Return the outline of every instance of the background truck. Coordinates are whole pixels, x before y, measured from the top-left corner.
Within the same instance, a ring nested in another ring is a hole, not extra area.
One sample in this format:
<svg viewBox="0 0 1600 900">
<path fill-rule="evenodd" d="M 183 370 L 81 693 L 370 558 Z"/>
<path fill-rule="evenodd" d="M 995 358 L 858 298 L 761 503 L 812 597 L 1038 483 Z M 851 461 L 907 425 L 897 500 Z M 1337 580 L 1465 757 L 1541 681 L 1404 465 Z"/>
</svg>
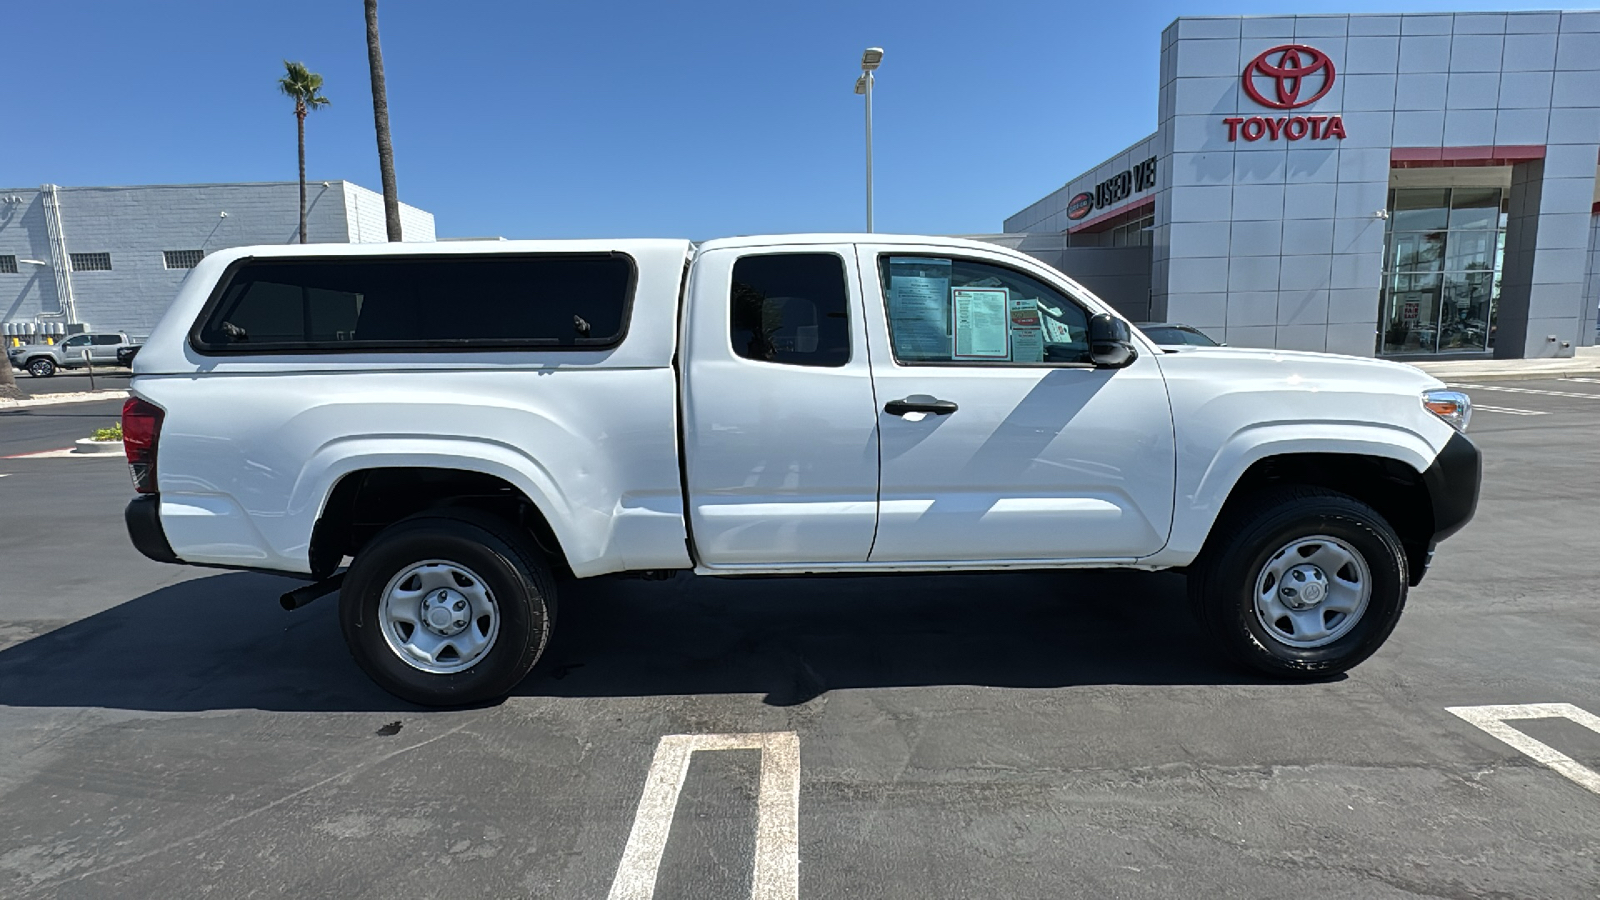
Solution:
<svg viewBox="0 0 1600 900">
<path fill-rule="evenodd" d="M 55 344 L 27 344 L 8 349 L 9 358 L 15 368 L 27 370 L 33 377 L 50 377 L 59 370 L 84 367 L 88 364 L 110 366 L 126 363 L 119 363 L 119 351 L 135 346 L 125 333 L 97 332 L 71 335 Z M 85 351 L 89 354 L 88 363 L 84 359 Z"/>
<path fill-rule="evenodd" d="M 1321 677 L 1357 665 L 1385 641 L 1439 541 L 1465 525 L 1476 505 L 1481 463 L 1466 436 L 1469 400 L 1410 366 L 1329 355 L 1225 348 L 1158 349 L 1080 285 L 1027 256 L 986 244 L 944 238 L 812 234 L 692 242 L 640 240 L 238 248 L 205 257 L 137 357 L 123 431 L 137 493 L 125 516 L 133 543 L 153 560 L 291 574 L 315 582 L 283 598 L 291 608 L 338 587 L 342 630 L 356 661 L 385 689 L 420 704 L 464 704 L 507 694 L 538 660 L 550 633 L 562 579 L 681 570 L 724 576 L 1106 567 L 1185 570 L 1199 621 L 1221 648 L 1255 669 L 1288 679 Z"/>
</svg>

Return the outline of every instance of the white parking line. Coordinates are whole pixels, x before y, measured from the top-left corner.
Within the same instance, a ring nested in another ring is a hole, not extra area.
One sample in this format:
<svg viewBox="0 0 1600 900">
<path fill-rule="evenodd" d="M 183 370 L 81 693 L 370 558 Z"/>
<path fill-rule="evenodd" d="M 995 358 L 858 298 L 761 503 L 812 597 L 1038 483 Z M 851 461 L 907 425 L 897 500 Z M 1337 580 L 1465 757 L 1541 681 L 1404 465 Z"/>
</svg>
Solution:
<svg viewBox="0 0 1600 900">
<path fill-rule="evenodd" d="M 1501 385 L 1491 385 L 1452 383 L 1448 387 L 1472 390 L 1482 390 L 1535 395 L 1600 400 L 1600 393 L 1594 393 L 1513 387 Z"/>
<path fill-rule="evenodd" d="M 751 900 L 795 900 L 798 896 L 798 823 L 799 769 L 798 740 L 795 732 L 736 734 L 667 735 L 660 739 L 650 768 L 630 835 L 608 896 L 609 900 L 651 900 L 675 809 L 694 750 L 762 750 L 757 807 L 757 828 Z"/>
<path fill-rule="evenodd" d="M 1493 406 L 1477 404 L 1472 407 L 1474 411 L 1481 411 L 1523 416 L 1546 415 L 1547 411 L 1528 410 L 1515 408 Z"/>
<path fill-rule="evenodd" d="M 1560 380 L 1583 383 L 1596 384 L 1600 384 L 1600 378 L 1591 378 L 1587 377 L 1570 376 Z"/>
<path fill-rule="evenodd" d="M 50 450 L 4 456 L 0 458 L 9 460 L 16 459 L 59 458 L 75 456 L 86 456 L 91 455 L 75 453 L 73 448 L 69 447 Z"/>
<path fill-rule="evenodd" d="M 1591 791 L 1600 794 L 1600 774 L 1541 742 L 1507 725 L 1506 719 L 1566 718 L 1600 734 L 1600 718 L 1572 704 L 1558 703 L 1517 705 L 1462 707 L 1451 707 L 1447 710 L 1535 760 L 1547 766 Z"/>
</svg>

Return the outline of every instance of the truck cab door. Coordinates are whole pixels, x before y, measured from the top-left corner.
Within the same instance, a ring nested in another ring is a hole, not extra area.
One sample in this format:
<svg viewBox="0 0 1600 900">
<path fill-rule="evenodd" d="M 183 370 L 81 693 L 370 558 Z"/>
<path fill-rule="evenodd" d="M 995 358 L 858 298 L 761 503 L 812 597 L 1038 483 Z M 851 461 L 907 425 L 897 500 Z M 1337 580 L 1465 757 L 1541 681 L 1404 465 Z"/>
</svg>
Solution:
<svg viewBox="0 0 1600 900">
<path fill-rule="evenodd" d="M 1155 553 L 1166 543 L 1172 521 L 1175 459 L 1173 424 L 1163 376 L 1152 352 L 1142 354 L 1124 369 L 1097 368 L 1089 361 L 1088 318 L 1103 308 L 1045 266 L 978 249 L 863 245 L 858 248 L 878 409 L 881 456 L 880 517 L 871 562 L 1054 562 L 1131 559 Z"/>
<path fill-rule="evenodd" d="M 683 450 L 692 541 L 699 563 L 706 568 L 780 568 L 813 563 L 862 563 L 868 559 L 876 524 L 878 477 L 878 419 L 867 349 L 856 258 L 853 245 L 730 246 L 709 245 L 693 262 L 683 343 Z"/>
<path fill-rule="evenodd" d="M 61 342 L 57 348 L 64 361 L 64 366 L 81 366 L 84 362 L 84 351 L 89 350 L 92 355 L 91 336 L 87 334 L 78 334 L 70 337 Z"/>
<path fill-rule="evenodd" d="M 116 334 L 93 334 L 91 338 L 90 348 L 92 361 L 96 364 L 114 365 L 116 361 L 116 349 L 123 344 L 122 336 Z"/>
</svg>

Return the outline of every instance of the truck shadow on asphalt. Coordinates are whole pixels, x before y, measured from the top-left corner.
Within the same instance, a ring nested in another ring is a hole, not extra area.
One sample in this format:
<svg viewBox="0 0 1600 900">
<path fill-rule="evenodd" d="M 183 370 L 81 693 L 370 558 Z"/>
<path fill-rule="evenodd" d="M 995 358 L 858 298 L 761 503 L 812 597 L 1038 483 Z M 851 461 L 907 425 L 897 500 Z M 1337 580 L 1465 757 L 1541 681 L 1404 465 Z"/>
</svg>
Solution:
<svg viewBox="0 0 1600 900">
<path fill-rule="evenodd" d="M 1104 684 L 1241 684 L 1264 682 L 1214 655 L 1189 616 L 1181 575 L 1132 572 L 1059 572 L 734 580 L 681 576 L 662 582 L 607 578 L 565 585 L 557 628 L 540 664 L 513 695 L 572 698 L 759 693 L 769 705 L 802 705 L 832 689 L 960 685 L 1027 688 Z M 0 704 L 22 707 L 99 707 L 159 711 L 255 708 L 284 711 L 368 711 L 416 709 L 376 688 L 350 659 L 339 632 L 335 595 L 290 614 L 278 607 L 277 596 L 299 582 L 265 575 L 231 572 L 169 586 L 0 651 Z"/>
</svg>

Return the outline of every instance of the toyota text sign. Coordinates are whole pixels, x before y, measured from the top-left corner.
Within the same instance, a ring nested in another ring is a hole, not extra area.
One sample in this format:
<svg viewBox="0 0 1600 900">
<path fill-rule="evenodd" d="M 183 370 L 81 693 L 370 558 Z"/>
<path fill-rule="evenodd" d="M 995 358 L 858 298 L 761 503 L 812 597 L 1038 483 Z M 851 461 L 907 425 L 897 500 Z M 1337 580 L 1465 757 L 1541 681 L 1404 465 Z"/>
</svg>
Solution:
<svg viewBox="0 0 1600 900">
<path fill-rule="evenodd" d="M 1285 44 L 1263 51 L 1244 67 L 1241 84 L 1244 94 L 1261 106 L 1274 110 L 1287 111 L 1304 107 L 1324 97 L 1334 85 L 1336 74 L 1332 60 L 1320 50 L 1303 44 Z M 1238 116 L 1224 118 L 1229 142 L 1268 140 L 1324 140 L 1347 137 L 1341 115 L 1320 115 Z"/>
</svg>

